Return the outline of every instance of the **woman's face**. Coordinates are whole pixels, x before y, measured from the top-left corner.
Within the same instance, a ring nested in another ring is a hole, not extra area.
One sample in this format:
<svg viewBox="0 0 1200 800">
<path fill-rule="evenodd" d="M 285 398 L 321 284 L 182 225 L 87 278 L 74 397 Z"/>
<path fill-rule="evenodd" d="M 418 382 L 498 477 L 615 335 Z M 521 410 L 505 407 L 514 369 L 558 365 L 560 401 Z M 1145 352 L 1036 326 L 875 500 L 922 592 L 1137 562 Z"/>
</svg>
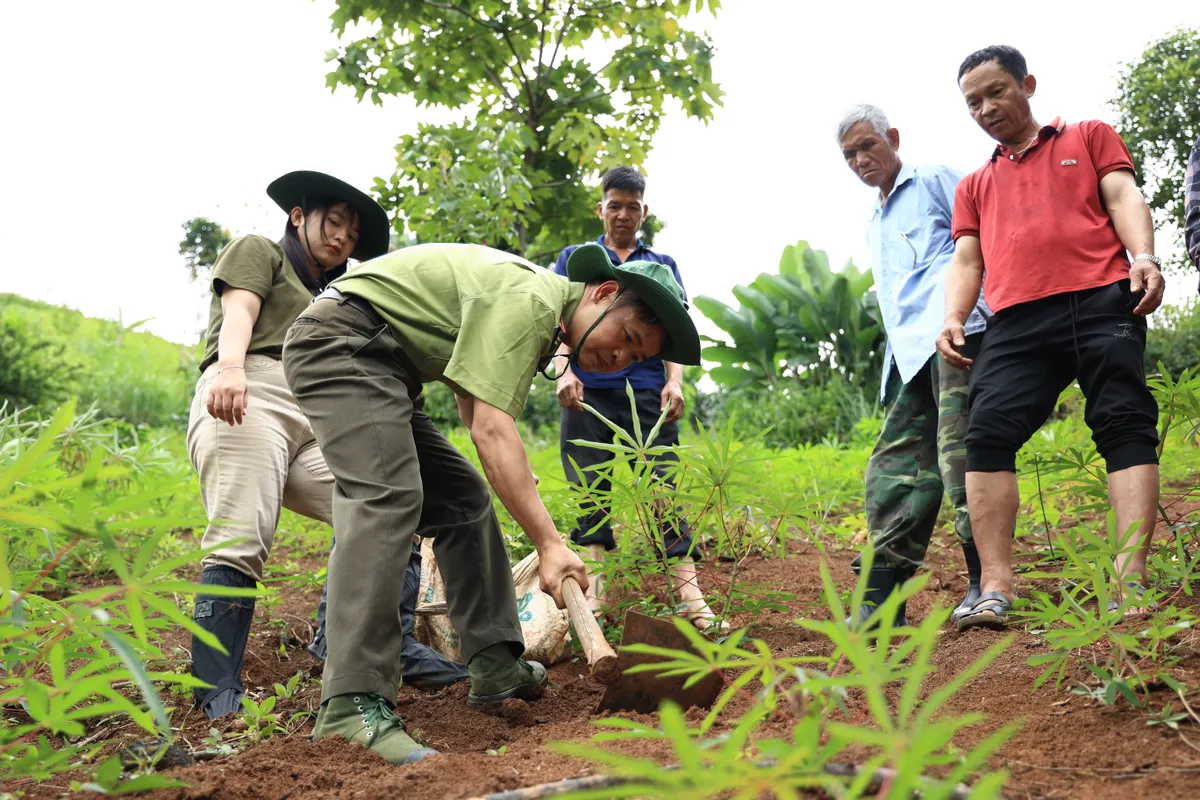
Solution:
<svg viewBox="0 0 1200 800">
<path fill-rule="evenodd" d="M 299 238 L 306 252 L 322 271 L 335 268 L 344 264 L 357 245 L 359 234 L 359 217 L 346 203 L 339 203 L 323 211 L 317 210 L 310 212 L 306 219 L 300 207 L 294 208 L 291 213 L 292 224 L 298 228 Z"/>
</svg>

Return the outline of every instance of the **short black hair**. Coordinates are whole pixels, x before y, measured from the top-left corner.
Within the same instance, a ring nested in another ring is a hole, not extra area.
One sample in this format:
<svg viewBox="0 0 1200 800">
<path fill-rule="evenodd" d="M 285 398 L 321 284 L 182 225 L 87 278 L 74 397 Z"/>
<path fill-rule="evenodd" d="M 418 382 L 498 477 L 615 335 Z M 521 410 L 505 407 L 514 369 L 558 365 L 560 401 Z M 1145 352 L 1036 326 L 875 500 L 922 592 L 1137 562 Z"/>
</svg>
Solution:
<svg viewBox="0 0 1200 800">
<path fill-rule="evenodd" d="M 976 51 L 968 56 L 961 64 L 958 73 L 958 78 L 960 82 L 966 73 L 982 65 L 992 61 L 997 62 L 1001 68 L 1012 76 L 1018 84 L 1022 83 L 1028 75 L 1028 70 L 1025 58 L 1016 48 L 1008 45 L 992 45 Z"/>
<path fill-rule="evenodd" d="M 607 171 L 601 181 L 602 197 L 606 195 L 608 191 L 613 189 L 635 191 L 640 196 L 644 194 L 646 184 L 645 179 L 637 169 L 627 166 L 618 166 Z"/>
</svg>

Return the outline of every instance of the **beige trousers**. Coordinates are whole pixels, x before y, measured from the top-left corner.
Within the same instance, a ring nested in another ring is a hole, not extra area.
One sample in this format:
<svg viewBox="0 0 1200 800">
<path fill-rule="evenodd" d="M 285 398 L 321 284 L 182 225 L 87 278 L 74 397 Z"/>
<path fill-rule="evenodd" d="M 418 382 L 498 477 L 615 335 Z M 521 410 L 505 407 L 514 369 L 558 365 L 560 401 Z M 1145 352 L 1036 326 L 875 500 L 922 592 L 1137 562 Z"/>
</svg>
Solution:
<svg viewBox="0 0 1200 800">
<path fill-rule="evenodd" d="M 253 354 L 245 359 L 245 372 L 248 385 L 248 411 L 241 425 L 231 426 L 208 415 L 206 406 L 207 394 L 217 369 L 215 364 L 206 369 L 197 384 L 191 408 L 187 436 L 188 455 L 199 476 L 202 497 L 209 522 L 202 540 L 202 547 L 223 546 L 204 557 L 203 564 L 229 566 L 261 581 L 282 507 L 332 525 L 333 478 L 321 454 L 308 421 L 298 407 L 285 380 L 281 361 Z"/>
</svg>

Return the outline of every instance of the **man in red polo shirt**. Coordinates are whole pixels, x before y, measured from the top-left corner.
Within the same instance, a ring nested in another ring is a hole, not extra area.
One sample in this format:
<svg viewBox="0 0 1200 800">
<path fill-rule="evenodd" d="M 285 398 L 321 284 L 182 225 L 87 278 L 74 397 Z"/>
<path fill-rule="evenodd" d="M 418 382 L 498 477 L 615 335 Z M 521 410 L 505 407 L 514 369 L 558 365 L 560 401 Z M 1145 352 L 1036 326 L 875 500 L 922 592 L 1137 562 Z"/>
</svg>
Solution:
<svg viewBox="0 0 1200 800">
<path fill-rule="evenodd" d="M 1085 419 L 1109 473 L 1109 498 L 1122 536 L 1135 527 L 1116 561 L 1116 598 L 1124 591 L 1143 592 L 1146 560 L 1158 505 L 1157 405 L 1145 382 L 1143 359 L 1148 315 L 1160 305 L 1165 285 L 1154 250 L 1154 232 L 1149 210 L 1135 182 L 1132 162 L 1124 144 L 1111 126 L 1098 121 L 1037 123 L 1029 106 L 1037 84 L 1017 49 L 996 45 L 969 55 L 959 69 L 959 84 L 973 119 L 999 143 L 988 163 L 964 179 L 957 188 L 951 231 L 957 247 L 946 277 L 946 320 L 936 348 L 951 365 L 971 369 L 966 478 L 969 512 L 982 568 L 980 599 L 956 626 L 1000 628 L 1015 596 L 1010 540 L 1019 504 L 1015 454 L 1052 413 L 1061 391 L 1077 379 L 1087 401 Z M 963 357 L 964 323 L 976 303 L 981 282 L 987 304 L 994 312 L 975 362 Z"/>
</svg>

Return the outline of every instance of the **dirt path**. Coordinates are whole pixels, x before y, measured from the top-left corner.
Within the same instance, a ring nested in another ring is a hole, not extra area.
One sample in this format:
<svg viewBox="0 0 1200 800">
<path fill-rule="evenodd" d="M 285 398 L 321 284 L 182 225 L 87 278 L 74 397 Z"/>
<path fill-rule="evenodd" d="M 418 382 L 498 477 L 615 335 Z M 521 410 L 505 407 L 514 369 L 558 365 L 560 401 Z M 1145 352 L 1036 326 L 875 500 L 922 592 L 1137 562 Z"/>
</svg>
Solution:
<svg viewBox="0 0 1200 800">
<path fill-rule="evenodd" d="M 293 800 L 394 797 L 416 800 L 471 797 L 595 772 L 589 764 L 553 753 L 546 745 L 557 740 L 590 738 L 600 689 L 586 678 L 581 661 L 555 666 L 545 698 L 535 703 L 512 702 L 497 714 L 473 710 L 465 703 L 465 683 L 436 693 L 404 688 L 402 712 L 415 735 L 443 753 L 411 767 L 393 768 L 357 747 L 331 741 L 309 742 L 310 719 L 290 737 L 277 736 L 240 754 L 173 771 L 193 786 L 185 790 L 163 790 L 147 796 L 157 800 L 271 798 Z M 1024 662 L 1045 647 L 1039 638 L 1022 632 L 1013 646 L 950 704 L 950 713 L 984 712 L 988 721 L 964 732 L 958 744 L 969 747 L 1009 720 L 1022 719 L 1023 729 L 1002 750 L 993 765 L 1010 769 L 1007 798 L 1200 798 L 1200 756 L 1175 731 L 1147 725 L 1147 716 L 1123 703 L 1111 709 L 1050 683 L 1034 693 L 1030 688 L 1040 671 Z M 829 643 L 791 624 L 797 616 L 809 613 L 820 592 L 819 553 L 810 545 L 796 545 L 787 559 L 750 562 L 740 577 L 751 584 L 773 584 L 796 595 L 805 608 L 734 619 L 783 655 L 825 654 Z M 259 608 L 247 661 L 249 691 L 271 693 L 271 687 L 299 671 L 318 679 L 320 665 L 306 653 L 307 623 L 318 597 L 315 591 L 285 590 L 282 603 L 269 613 L 291 623 L 283 634 Z M 940 533 L 930 559 L 931 581 L 909 604 L 909 618 L 922 619 L 938 598 L 956 605 L 967 585 L 954 542 Z M 961 635 L 948 625 L 935 655 L 939 682 L 966 667 L 1000 635 L 982 631 Z M 195 748 L 208 733 L 209 722 L 177 698 L 176 724 L 183 724 L 184 738 Z M 280 704 L 286 712 L 313 710 L 319 698 L 315 679 L 294 698 Z M 851 584 L 849 552 L 830 555 L 831 570 L 843 589 Z M 1200 658 L 1191 646 L 1177 676 L 1200 686 Z M 669 754 L 653 743 L 625 742 L 623 750 L 669 759 Z M 1200 746 L 1194 726 L 1184 732 Z"/>
</svg>

